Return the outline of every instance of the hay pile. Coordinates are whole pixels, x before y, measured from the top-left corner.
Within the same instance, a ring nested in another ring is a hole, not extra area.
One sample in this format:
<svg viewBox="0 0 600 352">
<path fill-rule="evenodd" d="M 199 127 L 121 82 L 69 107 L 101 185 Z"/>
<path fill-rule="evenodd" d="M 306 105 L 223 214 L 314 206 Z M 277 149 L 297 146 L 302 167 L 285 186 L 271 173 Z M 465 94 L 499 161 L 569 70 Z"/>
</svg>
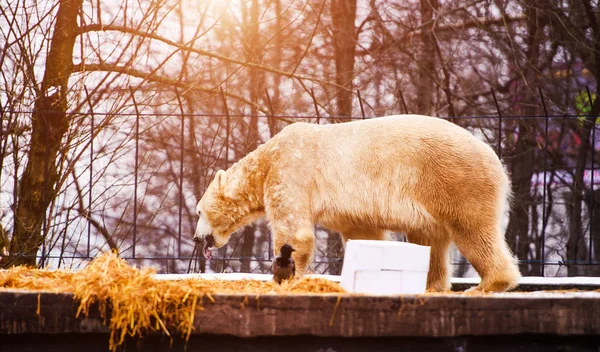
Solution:
<svg viewBox="0 0 600 352">
<path fill-rule="evenodd" d="M 97 303 L 102 317 L 110 320 L 106 322 L 111 332 L 110 347 L 112 351 L 123 343 L 127 336 L 142 336 L 152 331 L 161 331 L 169 336 L 173 333 L 178 333 L 187 340 L 193 329 L 195 312 L 203 309 L 204 302 L 209 301 L 214 302 L 213 295 L 218 293 L 258 295 L 271 293 L 282 294 L 301 294 L 344 293 L 343 289 L 337 284 L 324 279 L 306 278 L 295 280 L 278 285 L 274 283 L 250 280 L 231 281 L 192 279 L 173 281 L 153 279 L 155 272 L 151 269 L 138 269 L 130 266 L 114 253 L 106 253 L 93 260 L 86 268 L 80 271 L 30 269 L 19 267 L 0 272 L 0 289 L 19 289 L 52 292 L 72 292 L 79 303 L 78 316 L 88 314 L 92 306 Z"/>
<path fill-rule="evenodd" d="M 74 288 L 76 283 L 76 272 L 72 271 L 62 270 L 31 269 L 25 266 L 19 266 L 6 270 L 0 270 L 0 290 L 5 289 L 20 289 L 33 291 L 50 292 L 74 292 Z"/>
</svg>

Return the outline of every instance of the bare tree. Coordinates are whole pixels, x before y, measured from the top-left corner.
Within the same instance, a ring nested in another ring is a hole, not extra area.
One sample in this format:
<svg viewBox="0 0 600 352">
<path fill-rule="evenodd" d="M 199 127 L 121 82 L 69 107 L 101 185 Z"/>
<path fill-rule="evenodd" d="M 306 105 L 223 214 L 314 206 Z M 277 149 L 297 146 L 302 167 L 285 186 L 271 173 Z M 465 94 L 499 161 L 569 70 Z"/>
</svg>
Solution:
<svg viewBox="0 0 600 352">
<path fill-rule="evenodd" d="M 337 115 L 342 117 L 347 116 L 352 116 L 352 108 L 353 96 L 352 81 L 354 77 L 354 70 L 356 43 L 356 30 L 355 25 L 357 0 L 331 0 L 330 7 L 332 27 L 332 37 L 333 51 L 335 63 L 335 80 L 338 86 L 336 90 Z"/>
<path fill-rule="evenodd" d="M 503 158 L 513 180 L 514 203 L 506 235 L 517 256 L 524 261 L 523 274 L 541 274 L 539 261 L 561 258 L 575 264 L 591 259 L 589 245 L 599 226 L 589 171 L 595 143 L 595 117 L 599 111 L 597 78 L 600 71 L 597 3 L 585 0 L 571 2 L 502 0 L 490 1 L 438 0 L 388 1 L 379 0 L 287 1 L 230 1 L 228 7 L 217 1 L 195 3 L 178 0 L 115 4 L 107 0 L 90 2 L 56 0 L 49 8 L 22 0 L 12 0 L 0 7 L 1 35 L 0 156 L 2 195 L 11 200 L 0 219 L 9 256 L 3 256 L 2 265 L 25 264 L 45 264 L 48 252 L 63 264 L 68 257 L 88 257 L 111 247 L 140 261 L 164 266 L 167 257 L 170 271 L 184 271 L 184 264 L 171 265 L 170 257 L 191 255 L 196 203 L 217 169 L 227 168 L 288 124 L 300 120 L 314 122 L 317 111 L 325 124 L 360 112 L 355 90 L 359 88 L 366 116 L 405 112 L 448 116 L 503 115 L 507 116 L 582 113 L 583 119 L 549 118 L 546 136 L 545 120 L 455 118 L 456 122 L 488 140 Z M 271 254 L 264 223 L 242 230 L 220 254 L 226 259 L 201 270 L 232 271 L 268 270 L 268 261 L 253 267 L 249 258 L 267 258 Z M 333 235 L 321 239 L 332 258 L 342 253 L 341 242 Z M 569 264 L 566 275 L 586 274 L 585 266 Z M 593 241 L 591 250 L 600 258 L 599 241 Z M 544 110 L 538 88 L 544 92 L 546 105 Z M 589 106 L 584 112 L 577 104 Z"/>
<path fill-rule="evenodd" d="M 25 169 L 19 181 L 18 201 L 15 217 L 15 226 L 12 236 L 9 256 L 3 259 L 3 265 L 35 265 L 37 251 L 43 240 L 42 228 L 45 222 L 46 211 L 57 192 L 55 188 L 59 178 L 55 163 L 63 138 L 69 127 L 70 117 L 67 113 L 67 99 L 69 92 L 68 80 L 73 70 L 72 56 L 78 29 L 77 19 L 83 1 L 59 1 L 53 33 L 50 39 L 50 47 L 46 58 L 44 75 L 40 85 L 35 90 L 35 102 L 33 107 L 31 140 Z"/>
</svg>

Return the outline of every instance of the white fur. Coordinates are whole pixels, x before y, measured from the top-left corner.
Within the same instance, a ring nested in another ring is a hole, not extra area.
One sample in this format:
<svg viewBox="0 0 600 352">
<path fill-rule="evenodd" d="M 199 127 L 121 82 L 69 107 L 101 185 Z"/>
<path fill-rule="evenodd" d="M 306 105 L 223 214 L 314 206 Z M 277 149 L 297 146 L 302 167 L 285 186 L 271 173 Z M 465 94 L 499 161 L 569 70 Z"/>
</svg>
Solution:
<svg viewBox="0 0 600 352">
<path fill-rule="evenodd" d="M 341 233 L 345 239 L 383 239 L 385 231 L 405 232 L 409 241 L 432 246 L 432 256 L 428 284 L 429 289 L 442 290 L 449 288 L 449 269 L 448 245 L 453 240 L 482 276 L 481 289 L 504 290 L 516 286 L 519 274 L 506 245 L 500 223 L 508 205 L 510 182 L 500 161 L 492 149 L 463 128 L 442 119 L 416 115 L 401 115 L 325 126 L 300 123 L 291 125 L 224 172 L 220 170 L 197 206 L 202 215 L 196 233 L 197 238 L 213 232 L 217 245 L 225 245 L 231 232 L 265 214 L 273 231 L 276 251 L 285 243 L 290 243 L 297 250 L 294 254 L 299 274 L 306 270 L 314 245 L 314 225 L 319 224 Z"/>
<path fill-rule="evenodd" d="M 195 238 L 202 239 L 210 234 L 214 231 L 204 215 L 200 213 L 200 218 L 199 218 L 194 236 Z"/>
</svg>

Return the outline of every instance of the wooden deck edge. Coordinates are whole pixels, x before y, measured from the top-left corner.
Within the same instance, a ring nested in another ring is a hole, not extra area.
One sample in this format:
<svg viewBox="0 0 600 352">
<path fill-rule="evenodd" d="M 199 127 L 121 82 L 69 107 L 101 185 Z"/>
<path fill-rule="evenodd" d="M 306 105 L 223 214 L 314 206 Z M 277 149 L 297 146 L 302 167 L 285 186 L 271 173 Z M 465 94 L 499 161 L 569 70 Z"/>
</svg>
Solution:
<svg viewBox="0 0 600 352">
<path fill-rule="evenodd" d="M 569 290 L 573 289 L 582 290 L 600 290 L 600 277 L 537 277 L 527 276 L 520 279 L 517 290 L 527 292 L 546 290 Z M 159 280 L 180 280 L 196 278 L 211 280 L 236 280 L 245 279 L 263 281 L 267 281 L 272 280 L 272 274 L 239 273 L 198 273 L 194 274 L 158 274 L 154 277 Z M 480 281 L 480 277 L 471 277 L 467 278 L 451 278 L 452 291 L 463 291 L 467 289 L 478 285 Z M 306 277 L 321 278 L 340 283 L 342 277 L 338 275 L 309 274 Z"/>
<path fill-rule="evenodd" d="M 392 297 L 385 296 L 331 295 L 282 296 L 278 295 L 247 296 L 243 295 L 214 295 L 215 303 L 205 303 L 203 311 L 197 311 L 194 322 L 195 328 L 194 334 L 226 335 L 242 337 L 306 335 L 328 337 L 440 337 L 539 334 L 566 336 L 581 335 L 600 335 L 600 294 L 589 293 L 580 295 L 570 294 L 512 294 L 481 296 L 470 296 L 454 294 Z M 68 334 L 108 333 L 101 317 L 95 311 L 88 317 L 75 318 L 77 307 L 72 294 L 44 293 L 16 291 L 0 291 L 0 334 Z"/>
</svg>

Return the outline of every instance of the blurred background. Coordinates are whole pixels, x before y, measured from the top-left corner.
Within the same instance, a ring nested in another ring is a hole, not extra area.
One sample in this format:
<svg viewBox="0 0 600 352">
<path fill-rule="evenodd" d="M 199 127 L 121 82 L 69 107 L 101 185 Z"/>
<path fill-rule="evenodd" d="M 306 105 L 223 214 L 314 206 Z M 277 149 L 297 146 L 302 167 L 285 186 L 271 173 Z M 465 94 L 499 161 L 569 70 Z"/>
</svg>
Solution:
<svg viewBox="0 0 600 352">
<path fill-rule="evenodd" d="M 596 1 L 528 1 L 230 0 L 52 0 L 6 0 L 0 6 L 0 266 L 27 265 L 55 268 L 80 268 L 102 251 L 114 250 L 134 264 L 154 267 L 160 272 L 269 272 L 273 253 L 268 226 L 263 220 L 239 230 L 209 263 L 194 248 L 195 206 L 216 171 L 227 168 L 287 125 L 299 121 L 326 124 L 403 113 L 415 113 L 444 117 L 466 128 L 494 147 L 513 179 L 514 204 L 507 223 L 506 241 L 519 259 L 524 276 L 596 276 L 600 274 L 600 201 L 596 120 L 599 111 L 597 78 L 600 74 L 600 7 Z M 343 244 L 338 234 L 319 227 L 314 272 L 339 274 L 343 258 Z M 459 253 L 454 254 L 455 276 L 474 276 L 475 272 Z M 403 234 L 391 234 L 393 239 L 404 240 Z"/>
</svg>

